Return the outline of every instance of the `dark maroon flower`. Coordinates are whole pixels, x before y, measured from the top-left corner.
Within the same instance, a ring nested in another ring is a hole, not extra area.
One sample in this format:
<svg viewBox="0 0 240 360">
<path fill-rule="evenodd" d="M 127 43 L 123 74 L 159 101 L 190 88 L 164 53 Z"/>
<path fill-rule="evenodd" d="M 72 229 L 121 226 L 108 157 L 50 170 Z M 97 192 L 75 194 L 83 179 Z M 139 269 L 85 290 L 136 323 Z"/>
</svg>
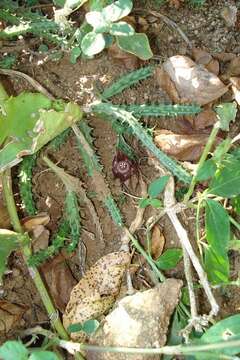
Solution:
<svg viewBox="0 0 240 360">
<path fill-rule="evenodd" d="M 133 160 L 129 159 L 127 155 L 120 151 L 117 151 L 117 153 L 114 157 L 112 165 L 112 170 L 115 177 L 120 179 L 121 182 L 124 182 L 128 180 L 133 174 L 137 172 L 137 165 Z"/>
</svg>

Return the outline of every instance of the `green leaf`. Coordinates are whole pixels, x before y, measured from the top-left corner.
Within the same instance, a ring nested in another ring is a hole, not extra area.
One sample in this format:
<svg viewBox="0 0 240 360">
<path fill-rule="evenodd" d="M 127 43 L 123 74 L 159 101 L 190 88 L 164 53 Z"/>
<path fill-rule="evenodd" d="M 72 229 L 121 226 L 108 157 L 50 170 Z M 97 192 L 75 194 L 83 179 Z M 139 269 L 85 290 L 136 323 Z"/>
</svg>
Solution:
<svg viewBox="0 0 240 360">
<path fill-rule="evenodd" d="M 67 331 L 70 333 L 75 333 L 81 331 L 82 331 L 82 325 L 79 323 L 74 323 L 76 324 L 72 324 L 68 326 Z"/>
<path fill-rule="evenodd" d="M 206 272 L 208 276 L 209 281 L 213 284 L 219 284 L 224 283 L 229 281 L 229 262 L 227 254 L 223 255 L 216 253 L 212 247 L 208 247 L 204 249 L 204 267 Z"/>
<path fill-rule="evenodd" d="M 229 125 L 232 120 L 234 122 L 236 117 L 237 111 L 237 104 L 234 102 L 230 102 L 232 103 L 227 103 L 221 104 L 215 107 L 215 110 L 218 116 L 220 123 L 220 128 L 225 131 L 229 131 Z"/>
<path fill-rule="evenodd" d="M 109 22 L 106 21 L 101 11 L 92 11 L 87 13 L 85 18 L 86 18 L 87 23 L 91 25 L 96 33 L 100 33 L 105 32 L 109 29 Z"/>
<path fill-rule="evenodd" d="M 18 341 L 6 341 L 0 348 L 0 358 L 3 360 L 27 360 L 28 358 L 28 351 L 22 343 Z"/>
<path fill-rule="evenodd" d="M 240 338 L 240 315 L 236 314 L 218 322 L 214 325 L 209 328 L 202 336 L 197 344 L 208 344 L 221 343 L 227 341 L 235 340 Z M 229 355 L 229 356 L 238 354 L 240 351 L 240 346 L 235 346 L 227 347 L 227 344 L 226 347 L 219 350 L 218 351 L 217 346 L 214 350 L 214 354 L 218 353 L 221 354 Z M 206 359 L 206 355 L 199 355 L 196 353 L 195 355 L 196 359 Z M 219 357 L 220 359 L 220 354 Z"/>
<path fill-rule="evenodd" d="M 205 161 L 203 165 L 198 171 L 196 177 L 197 180 L 200 181 L 205 181 L 212 177 L 215 173 L 217 169 L 217 167 L 213 159 L 208 159 L 210 160 Z"/>
<path fill-rule="evenodd" d="M 227 254 L 230 238 L 230 223 L 228 214 L 226 210 L 216 201 L 208 199 L 205 204 L 206 211 L 205 220 L 206 238 L 209 245 L 205 250 L 204 255 L 205 255 L 204 259 L 205 269 L 208 275 L 209 280 L 215 284 L 228 281 L 229 273 L 229 260 Z"/>
<path fill-rule="evenodd" d="M 150 59 L 153 55 L 152 51 L 151 50 L 147 36 L 143 33 L 137 33 L 128 37 L 124 36 L 117 36 L 116 38 L 118 46 L 123 50 L 130 53 L 135 55 L 141 59 L 146 60 Z"/>
<path fill-rule="evenodd" d="M 2 278 L 2 277 L 6 269 L 6 266 L 7 260 L 12 251 L 16 250 L 19 246 L 19 240 L 21 240 L 21 235 L 9 230 L 0 229 L 0 255 L 1 253 L 0 260 L 0 283 Z"/>
<path fill-rule="evenodd" d="M 29 360 L 59 360 L 59 357 L 54 353 L 50 351 L 38 351 L 34 352 L 30 355 Z"/>
<path fill-rule="evenodd" d="M 230 138 L 226 138 L 217 146 L 213 154 L 213 158 L 216 163 L 220 164 L 224 158 L 224 157 L 228 151 L 231 145 L 231 140 Z"/>
<path fill-rule="evenodd" d="M 228 198 L 239 195 L 240 193 L 240 161 L 232 157 L 228 158 L 222 162 L 222 166 L 220 168 L 215 174 L 215 175 L 211 181 L 209 187 L 209 193 L 220 196 Z"/>
<path fill-rule="evenodd" d="M 111 35 L 120 36 L 130 36 L 134 34 L 135 32 L 134 28 L 130 25 L 127 23 L 123 21 L 120 22 L 111 24 L 109 31 Z"/>
<path fill-rule="evenodd" d="M 105 47 L 105 40 L 103 35 L 102 34 L 98 34 L 94 32 L 90 32 L 84 36 L 82 40 L 81 47 L 84 54 L 88 56 L 92 56 L 101 52 Z"/>
<path fill-rule="evenodd" d="M 164 189 L 169 179 L 169 176 L 167 175 L 165 176 L 163 176 L 155 180 L 150 184 L 148 188 L 148 192 L 149 196 L 153 198 L 159 195 Z"/>
<path fill-rule="evenodd" d="M 139 207 L 142 208 L 146 208 L 146 207 L 151 205 L 152 206 L 155 208 L 160 208 L 162 207 L 162 203 L 161 200 L 157 199 L 146 198 L 142 198 L 139 202 Z"/>
<path fill-rule="evenodd" d="M 225 255 L 227 250 L 230 239 L 230 223 L 228 214 L 226 210 L 216 201 L 211 199 L 207 199 L 205 204 L 206 214 L 205 218 L 206 236 L 208 243 L 217 253 Z"/>
<path fill-rule="evenodd" d="M 102 10 L 102 13 L 106 21 L 110 22 L 114 22 L 126 16 L 131 12 L 133 5 L 132 1 L 130 0 L 120 0 L 116 1 L 112 4 L 106 7 Z"/>
<path fill-rule="evenodd" d="M 182 250 L 180 249 L 167 249 L 155 262 L 158 268 L 162 270 L 167 270 L 175 268 L 178 263 L 181 259 L 183 255 Z"/>
<path fill-rule="evenodd" d="M 91 319 L 86 321 L 85 321 L 82 326 L 82 330 L 87 334 L 89 335 L 95 332 L 98 328 L 100 324 L 97 320 Z"/>
<path fill-rule="evenodd" d="M 78 58 L 81 54 L 81 48 L 79 47 L 74 47 L 71 51 L 70 56 L 70 60 L 71 64 L 76 64 Z"/>
<path fill-rule="evenodd" d="M 0 151 L 0 171 L 15 165 L 20 162 L 22 157 L 37 152 L 39 149 L 82 117 L 82 113 L 78 105 L 72 103 L 68 103 L 52 101 L 41 94 L 35 93 L 22 93 L 18 96 L 9 98 L 4 102 L 2 110 L 0 114 L 0 144 L 4 141 L 9 140 L 5 146 Z M 56 108 L 61 109 L 60 111 L 55 111 Z"/>
</svg>

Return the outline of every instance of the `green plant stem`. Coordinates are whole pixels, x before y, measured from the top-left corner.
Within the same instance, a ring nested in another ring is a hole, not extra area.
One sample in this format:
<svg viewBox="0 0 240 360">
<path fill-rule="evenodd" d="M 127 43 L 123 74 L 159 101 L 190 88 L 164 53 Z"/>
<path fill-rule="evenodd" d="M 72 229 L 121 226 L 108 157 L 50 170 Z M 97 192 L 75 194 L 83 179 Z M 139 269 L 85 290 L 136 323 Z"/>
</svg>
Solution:
<svg viewBox="0 0 240 360">
<path fill-rule="evenodd" d="M 155 263 L 152 259 L 151 256 L 149 256 L 141 246 L 139 243 L 129 231 L 126 227 L 124 228 L 128 236 L 132 242 L 135 247 L 141 255 L 145 258 L 152 268 L 154 272 L 161 282 L 165 281 L 165 277 L 160 271 L 157 267 Z"/>
<path fill-rule="evenodd" d="M 240 231 L 240 225 L 233 217 L 229 215 L 229 219 L 232 224 Z"/>
<path fill-rule="evenodd" d="M 210 151 L 218 133 L 219 129 L 219 122 L 217 122 L 214 126 L 209 137 L 207 144 L 206 144 L 200 159 L 196 170 L 196 173 L 192 179 L 187 193 L 184 198 L 184 203 L 187 203 L 192 195 L 193 192 L 196 184 L 197 182 L 197 175 L 199 170 L 203 165 Z"/>
<path fill-rule="evenodd" d="M 39 293 L 50 319 L 53 326 L 61 338 L 68 340 L 68 335 L 61 322 L 58 316 L 58 313 L 54 306 L 45 286 L 40 274 L 37 268 L 33 266 L 34 267 L 28 267 L 30 274 Z M 3 172 L 2 177 L 2 181 L 3 191 L 7 207 L 12 224 L 15 231 L 21 234 L 25 233 L 19 220 L 12 190 L 12 185 L 10 168 Z M 31 254 L 31 248 L 29 244 L 25 244 L 22 246 L 22 250 L 27 267 L 27 260 Z M 55 320 L 53 319 L 53 315 L 57 315 Z"/>
</svg>

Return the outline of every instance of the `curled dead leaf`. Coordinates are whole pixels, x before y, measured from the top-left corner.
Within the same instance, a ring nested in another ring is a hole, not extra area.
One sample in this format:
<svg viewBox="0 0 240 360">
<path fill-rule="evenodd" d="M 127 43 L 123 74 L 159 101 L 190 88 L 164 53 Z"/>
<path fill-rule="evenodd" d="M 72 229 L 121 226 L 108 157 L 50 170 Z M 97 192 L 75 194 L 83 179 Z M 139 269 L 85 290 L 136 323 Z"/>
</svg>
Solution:
<svg viewBox="0 0 240 360">
<path fill-rule="evenodd" d="M 2 300 L 1 302 L 0 300 L 0 320 L 1 318 L 0 325 L 0 333 L 4 333 L 5 334 L 9 332 L 12 328 L 19 326 L 19 324 L 24 313 L 27 311 L 28 307 L 25 305 L 11 303 L 7 301 Z"/>
<path fill-rule="evenodd" d="M 221 81 L 217 76 L 207 70 L 201 65 L 197 64 L 189 58 L 185 56 L 176 55 L 170 58 L 163 64 L 163 68 L 168 74 L 175 85 L 179 95 L 183 102 L 187 102 L 196 103 L 200 105 L 204 105 L 213 101 L 217 99 L 227 92 L 228 89 Z"/>
<path fill-rule="evenodd" d="M 49 223 L 50 219 L 49 215 L 46 213 L 40 213 L 34 216 L 29 216 L 22 219 L 21 222 L 23 226 L 25 231 L 29 232 L 34 230 L 38 225 L 46 225 Z"/>
<path fill-rule="evenodd" d="M 176 88 L 173 82 L 168 74 L 160 67 L 157 67 L 155 71 L 155 77 L 158 84 L 168 95 L 170 98 L 174 103 L 180 103 L 181 101 Z"/>
<path fill-rule="evenodd" d="M 164 283 L 160 284 L 154 288 L 128 296 L 120 300 L 116 307 L 110 314 L 106 316 L 105 320 L 98 330 L 90 339 L 91 344 L 102 346 L 110 346 L 151 348 L 164 346 L 166 342 L 169 323 L 171 315 L 179 301 L 182 284 L 182 280 L 171 279 L 167 279 Z M 87 352 L 87 360 L 129 360 L 129 354 L 117 353 L 101 353 Z M 131 360 L 155 360 L 159 359 L 159 355 L 131 354 Z"/>
<path fill-rule="evenodd" d="M 153 228 L 151 236 L 151 253 L 154 260 L 155 260 L 162 254 L 165 243 L 165 238 L 161 230 L 160 226 L 156 224 Z"/>
<path fill-rule="evenodd" d="M 122 278 L 130 261 L 130 254 L 123 251 L 108 254 L 99 260 L 87 271 L 85 275 L 73 289 L 63 317 L 63 323 L 66 329 L 71 324 L 78 323 L 82 323 L 89 319 L 96 318 L 103 314 L 112 306 L 120 288 Z M 80 332 L 70 334 L 72 339 L 80 341 L 84 338 L 84 334 Z"/>
<path fill-rule="evenodd" d="M 198 161 L 201 155 L 205 145 L 207 142 L 209 136 L 204 134 L 198 135 L 188 135 L 176 134 L 166 130 L 155 131 L 157 135 L 154 138 L 155 144 L 163 151 L 167 154 L 172 156 L 181 161 Z"/>
<path fill-rule="evenodd" d="M 62 254 L 58 254 L 53 258 L 46 263 L 41 266 L 41 271 L 44 277 L 49 289 L 51 295 L 57 308 L 63 313 L 69 300 L 71 291 L 77 282 L 73 276 L 65 260 L 65 258 Z"/>
<path fill-rule="evenodd" d="M 216 75 L 217 76 L 219 75 L 220 69 L 219 63 L 218 60 L 214 59 L 212 59 L 206 66 L 205 64 L 205 68 L 210 72 Z"/>
<path fill-rule="evenodd" d="M 194 119 L 194 127 L 196 130 L 203 129 L 204 129 L 210 126 L 213 126 L 217 120 L 217 118 L 216 114 L 213 110 L 209 109 L 207 109 L 198 114 Z"/>
<path fill-rule="evenodd" d="M 193 48 L 192 51 L 192 55 L 194 60 L 195 60 L 197 64 L 207 65 L 212 60 L 212 56 L 206 51 L 200 48 Z"/>
</svg>

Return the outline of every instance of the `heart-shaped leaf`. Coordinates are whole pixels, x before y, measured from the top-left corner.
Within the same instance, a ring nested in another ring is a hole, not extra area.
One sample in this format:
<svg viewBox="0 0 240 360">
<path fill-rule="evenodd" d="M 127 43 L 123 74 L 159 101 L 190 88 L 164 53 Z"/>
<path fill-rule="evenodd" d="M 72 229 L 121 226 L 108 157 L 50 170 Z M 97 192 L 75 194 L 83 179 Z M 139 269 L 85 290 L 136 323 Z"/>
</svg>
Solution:
<svg viewBox="0 0 240 360">
<path fill-rule="evenodd" d="M 118 46 L 123 50 L 130 53 L 135 55 L 139 58 L 143 60 L 147 60 L 151 58 L 153 55 L 149 44 L 148 37 L 143 33 L 137 33 L 131 36 L 118 36 L 116 37 Z"/>
</svg>

